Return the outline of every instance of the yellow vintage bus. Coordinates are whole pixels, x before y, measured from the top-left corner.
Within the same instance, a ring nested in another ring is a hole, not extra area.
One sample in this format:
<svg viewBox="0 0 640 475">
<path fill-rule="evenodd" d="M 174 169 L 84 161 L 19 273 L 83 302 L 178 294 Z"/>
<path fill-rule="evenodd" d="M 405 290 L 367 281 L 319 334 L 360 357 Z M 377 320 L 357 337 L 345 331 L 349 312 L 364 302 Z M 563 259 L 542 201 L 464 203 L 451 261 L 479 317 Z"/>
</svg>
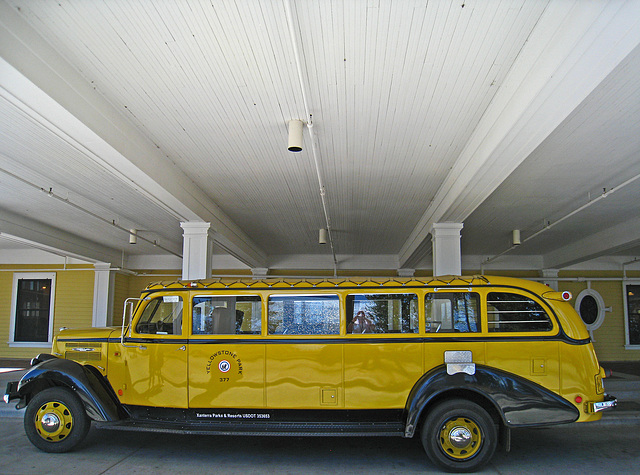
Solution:
<svg viewBox="0 0 640 475">
<path fill-rule="evenodd" d="M 202 434 L 387 436 L 420 437 L 428 457 L 439 467 L 453 471 L 472 471 L 487 463 L 500 443 L 508 449 L 511 428 L 599 420 L 602 410 L 614 407 L 617 401 L 604 393 L 603 376 L 585 326 L 568 301 L 571 295 L 531 281 L 491 276 L 445 277 L 418 279 L 291 279 L 182 281 L 149 285 L 138 299 L 128 299 L 122 327 L 63 330 L 55 338 L 51 355 L 39 355 L 21 381 L 9 383 L 4 401 L 19 399 L 18 408 L 25 407 L 25 430 L 32 444 L 47 452 L 65 452 L 83 439 L 92 420 L 104 427 Z"/>
</svg>

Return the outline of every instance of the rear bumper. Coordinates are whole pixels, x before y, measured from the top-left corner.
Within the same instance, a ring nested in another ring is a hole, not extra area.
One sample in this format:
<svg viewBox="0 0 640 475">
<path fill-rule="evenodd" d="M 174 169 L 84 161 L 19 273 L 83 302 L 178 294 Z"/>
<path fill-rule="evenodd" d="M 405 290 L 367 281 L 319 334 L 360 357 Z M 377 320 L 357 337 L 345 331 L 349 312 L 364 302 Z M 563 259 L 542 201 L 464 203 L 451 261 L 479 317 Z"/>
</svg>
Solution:
<svg viewBox="0 0 640 475">
<path fill-rule="evenodd" d="M 617 399 L 610 395 L 605 395 L 605 399 L 601 402 L 589 402 L 589 413 L 595 413 L 606 410 L 613 409 L 617 404 Z"/>
</svg>

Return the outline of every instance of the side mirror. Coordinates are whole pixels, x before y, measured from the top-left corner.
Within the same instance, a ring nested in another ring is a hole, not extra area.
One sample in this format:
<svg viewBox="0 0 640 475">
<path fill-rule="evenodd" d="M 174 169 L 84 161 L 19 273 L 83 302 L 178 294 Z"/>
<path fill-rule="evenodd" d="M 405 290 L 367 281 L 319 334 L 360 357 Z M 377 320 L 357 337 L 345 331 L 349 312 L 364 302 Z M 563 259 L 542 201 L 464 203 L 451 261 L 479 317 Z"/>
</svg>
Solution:
<svg viewBox="0 0 640 475">
<path fill-rule="evenodd" d="M 124 347 L 128 347 L 132 348 L 139 347 L 136 345 L 125 345 L 125 335 L 127 324 L 127 309 L 129 309 L 129 338 L 131 335 L 131 326 L 133 319 L 134 306 L 134 302 L 138 302 L 144 300 L 140 298 L 129 298 L 125 300 L 123 311 L 122 325 L 121 336 L 121 345 Z"/>
</svg>

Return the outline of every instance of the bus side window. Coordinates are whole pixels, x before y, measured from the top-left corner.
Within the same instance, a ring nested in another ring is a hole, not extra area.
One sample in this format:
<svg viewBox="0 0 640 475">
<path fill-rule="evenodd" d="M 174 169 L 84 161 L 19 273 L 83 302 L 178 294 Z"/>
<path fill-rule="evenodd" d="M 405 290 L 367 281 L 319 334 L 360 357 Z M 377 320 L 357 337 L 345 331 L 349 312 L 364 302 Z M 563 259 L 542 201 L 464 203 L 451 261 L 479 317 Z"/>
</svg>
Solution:
<svg viewBox="0 0 640 475">
<path fill-rule="evenodd" d="M 418 299 L 416 294 L 349 294 L 346 299 L 347 334 L 378 333 L 418 333 Z"/>
<path fill-rule="evenodd" d="M 149 302 L 145 308 L 136 326 L 136 332 L 140 334 L 153 334 L 178 335 L 182 334 L 182 315 L 183 303 L 181 297 L 173 295 L 156 298 Z"/>
<path fill-rule="evenodd" d="M 478 293 L 466 292 L 436 292 L 425 295 L 425 308 L 426 332 L 438 332 L 442 333 L 461 332 L 477 332 L 481 331 L 479 305 L 480 300 Z"/>
<path fill-rule="evenodd" d="M 220 335 L 243 334 L 261 334 L 261 300 L 259 296 L 197 296 L 193 298 L 192 331 L 194 335 Z"/>
<path fill-rule="evenodd" d="M 552 323 L 548 315 L 540 304 L 529 298 L 522 295 L 504 292 L 492 292 L 487 295 L 488 315 L 489 332 L 511 332 L 534 331 L 548 331 L 552 329 Z"/>
<path fill-rule="evenodd" d="M 269 296 L 268 315 L 268 333 L 278 335 L 330 335 L 339 334 L 339 296 L 332 294 L 323 294 L 319 295 L 273 295 Z"/>
</svg>

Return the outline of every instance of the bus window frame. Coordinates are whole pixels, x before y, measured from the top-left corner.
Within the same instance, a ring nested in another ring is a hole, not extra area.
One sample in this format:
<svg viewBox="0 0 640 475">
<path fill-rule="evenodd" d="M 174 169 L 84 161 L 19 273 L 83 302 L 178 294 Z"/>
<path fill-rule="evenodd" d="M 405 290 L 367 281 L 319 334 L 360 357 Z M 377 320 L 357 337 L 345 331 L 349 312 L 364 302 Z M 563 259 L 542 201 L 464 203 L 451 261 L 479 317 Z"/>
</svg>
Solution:
<svg viewBox="0 0 640 475">
<path fill-rule="evenodd" d="M 257 339 L 265 336 L 265 294 L 253 291 L 245 293 L 239 292 L 225 293 L 227 292 L 206 293 L 189 292 L 188 305 L 189 303 L 188 334 L 190 339 L 202 339 L 206 340 L 215 339 L 229 339 L 250 338 Z M 194 299 L 199 298 L 205 298 L 207 297 L 213 298 L 244 297 L 258 297 L 260 300 L 260 307 L 261 311 L 260 322 L 261 328 L 259 333 L 247 333 L 211 334 L 200 334 L 194 333 L 193 320 Z"/>
<path fill-rule="evenodd" d="M 424 310 L 420 305 L 424 300 L 425 292 L 420 292 L 420 289 L 411 289 L 414 291 L 403 291 L 391 292 L 386 289 L 379 289 L 368 291 L 363 289 L 352 292 L 345 292 L 341 299 L 344 307 L 343 312 L 344 318 L 344 322 L 341 321 L 341 327 L 344 327 L 344 331 L 340 334 L 349 337 L 361 338 L 374 337 L 403 337 L 423 335 L 424 333 L 421 323 L 424 319 Z M 379 295 L 413 295 L 416 297 L 417 323 L 418 327 L 416 332 L 392 332 L 370 333 L 350 333 L 347 331 L 349 323 L 347 313 L 348 297 L 353 295 L 354 296 Z"/>
</svg>

